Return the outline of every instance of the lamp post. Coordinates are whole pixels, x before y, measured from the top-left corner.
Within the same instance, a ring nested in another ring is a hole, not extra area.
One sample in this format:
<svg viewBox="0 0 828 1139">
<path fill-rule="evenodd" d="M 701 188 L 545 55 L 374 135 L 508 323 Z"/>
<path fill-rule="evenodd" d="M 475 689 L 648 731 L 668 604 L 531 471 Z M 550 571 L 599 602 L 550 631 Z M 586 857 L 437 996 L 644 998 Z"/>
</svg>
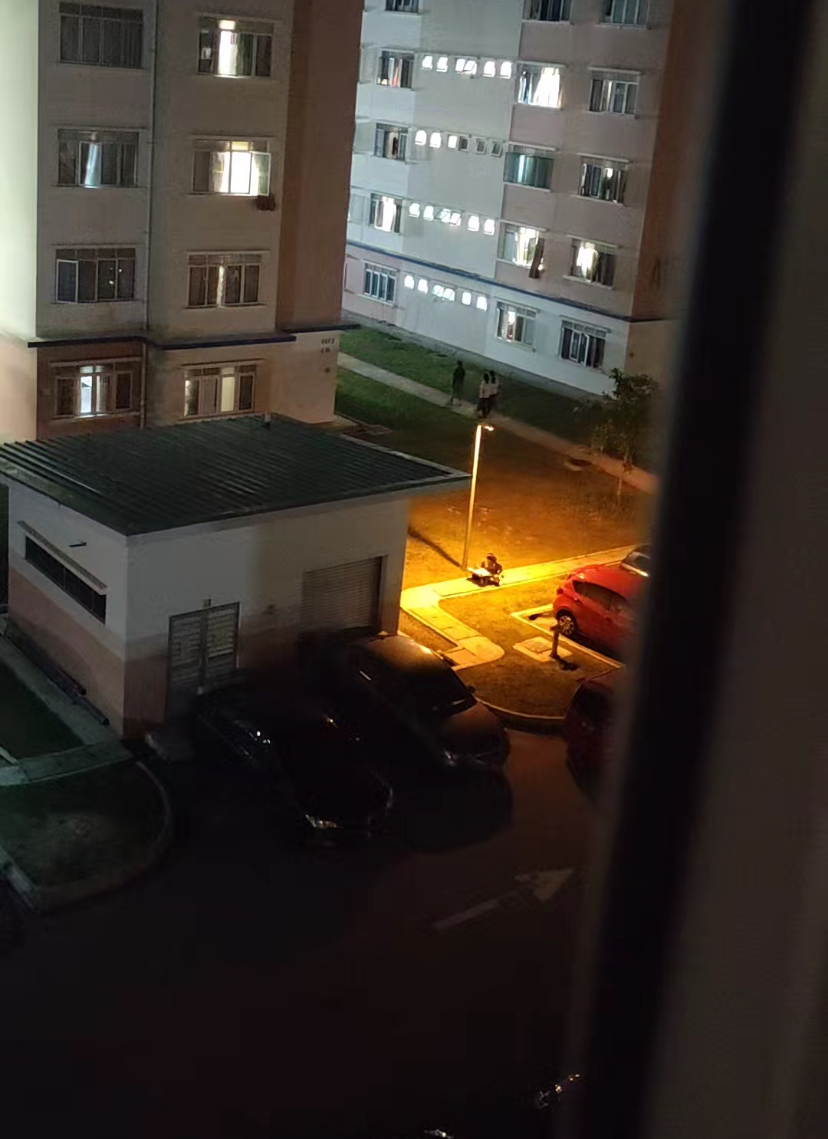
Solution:
<svg viewBox="0 0 828 1139">
<path fill-rule="evenodd" d="M 476 426 L 474 442 L 470 492 L 462 564 L 464 571 L 468 569 L 469 548 L 472 531 L 474 506 L 482 437 L 484 431 L 490 432 L 494 430 L 492 426 L 478 422 Z"/>
</svg>

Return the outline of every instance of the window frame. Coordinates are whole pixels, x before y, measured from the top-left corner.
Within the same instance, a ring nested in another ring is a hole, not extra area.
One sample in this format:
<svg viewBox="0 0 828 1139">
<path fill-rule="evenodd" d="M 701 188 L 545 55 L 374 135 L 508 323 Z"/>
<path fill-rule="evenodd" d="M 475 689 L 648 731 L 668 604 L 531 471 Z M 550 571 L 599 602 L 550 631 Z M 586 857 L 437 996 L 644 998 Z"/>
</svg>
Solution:
<svg viewBox="0 0 828 1139">
<path fill-rule="evenodd" d="M 415 60 L 415 53 L 394 51 L 389 49 L 383 49 L 379 55 L 377 74 L 377 84 L 400 89 L 412 89 Z"/>
<path fill-rule="evenodd" d="M 403 14 L 419 14 L 419 0 L 385 0 L 385 11 L 390 13 Z"/>
<path fill-rule="evenodd" d="M 224 252 L 192 253 L 188 254 L 188 276 L 187 309 L 239 308 L 259 305 L 264 254 L 260 252 L 240 251 L 226 251 Z M 228 271 L 232 269 L 238 269 L 239 291 L 239 301 L 228 300 Z M 203 301 L 193 301 L 194 296 L 205 296 Z M 251 295 L 255 281 L 255 297 Z M 200 279 L 203 283 L 203 288 L 197 283 Z"/>
<path fill-rule="evenodd" d="M 510 145 L 505 154 L 503 181 L 511 185 L 518 185 L 550 192 L 552 188 L 552 180 L 554 168 L 554 152 L 518 145 Z M 547 172 L 546 180 L 541 182 L 535 181 L 525 181 L 509 176 L 514 157 L 526 159 L 530 162 L 536 160 L 541 164 L 540 169 Z"/>
<path fill-rule="evenodd" d="M 534 350 L 534 342 L 538 311 L 530 309 L 504 301 L 496 301 L 495 337 L 506 343 L 520 345 L 525 348 Z M 508 330 L 511 326 L 515 330 L 512 335 L 508 335 Z M 509 320 L 510 312 L 514 315 L 514 320 Z"/>
<path fill-rule="evenodd" d="M 527 226 L 520 223 L 501 222 L 498 251 L 498 260 L 524 268 L 528 268 L 532 265 L 538 243 L 544 237 L 545 231 L 532 226 Z M 507 256 L 506 244 L 514 240 L 516 257 Z M 521 260 L 517 259 L 520 252 L 522 242 L 526 243 L 525 259 Z M 529 233 L 535 234 L 531 238 L 524 236 Z"/>
<path fill-rule="evenodd" d="M 571 363 L 596 370 L 601 370 L 605 355 L 608 330 L 565 319 L 561 323 L 561 335 L 559 341 L 558 354 L 559 358 Z M 573 342 L 577 345 L 573 355 Z"/>
<path fill-rule="evenodd" d="M 258 361 L 239 361 L 214 364 L 192 365 L 183 367 L 183 403 L 182 420 L 217 418 L 252 414 L 255 409 L 255 401 L 258 378 Z M 225 397 L 224 380 L 232 380 L 233 408 L 223 407 Z M 196 385 L 195 411 L 187 410 L 191 407 L 189 385 Z M 245 406 L 240 406 L 243 383 L 249 390 L 244 402 Z"/>
<path fill-rule="evenodd" d="M 589 239 L 573 237 L 571 241 L 571 253 L 569 277 L 580 282 L 599 286 L 605 288 L 613 288 L 615 275 L 617 267 L 617 248 L 604 243 L 596 242 Z M 593 259 L 592 267 L 588 273 L 577 263 L 581 251 L 590 246 L 595 255 Z"/>
<path fill-rule="evenodd" d="M 55 251 L 55 281 L 54 304 L 86 304 L 127 303 L 136 301 L 137 269 L 137 247 L 58 247 Z M 74 266 L 74 298 L 61 297 L 61 266 Z M 108 262 L 114 262 L 113 296 L 101 296 L 102 271 L 101 266 Z M 80 297 L 83 277 L 87 283 L 94 281 L 94 296 Z M 122 290 L 122 282 L 127 282 L 132 286 L 129 290 L 123 285 L 124 295 L 118 295 Z M 93 270 L 81 266 L 94 266 Z M 131 265 L 131 270 L 127 271 L 126 265 Z"/>
<path fill-rule="evenodd" d="M 363 287 L 361 295 L 380 303 L 394 306 L 396 304 L 398 271 L 388 267 L 369 262 L 363 262 Z M 368 286 L 369 279 L 377 281 L 378 285 L 376 291 L 370 290 Z"/>
<path fill-rule="evenodd" d="M 144 10 L 125 5 L 101 5 L 61 2 L 58 11 L 58 59 L 61 64 L 102 67 L 129 70 L 142 70 L 144 55 Z M 113 40 L 106 35 L 108 27 L 111 37 L 113 24 L 118 26 L 118 61 L 106 62 L 103 57 L 107 49 L 113 49 Z M 68 52 L 68 46 L 72 41 L 76 46 L 73 59 Z M 137 34 L 128 35 L 128 30 L 137 28 Z M 73 27 L 74 35 L 66 34 Z"/>
<path fill-rule="evenodd" d="M 89 130 L 70 128 L 59 128 L 57 132 L 57 150 L 58 168 L 56 185 L 62 188 L 101 189 L 135 189 L 138 184 L 138 157 L 140 142 L 139 131 L 99 130 Z M 98 163 L 98 182 L 92 183 L 81 179 L 84 164 L 82 158 L 84 146 L 99 146 L 101 151 Z M 115 160 L 117 168 L 117 180 L 113 182 L 102 180 L 105 164 L 105 147 L 116 147 Z M 65 180 L 62 175 L 69 165 L 64 163 L 64 148 L 72 148 L 71 161 L 73 172 L 73 181 Z"/>
<path fill-rule="evenodd" d="M 232 139 L 195 138 L 193 142 L 193 156 L 191 193 L 198 196 L 211 196 L 246 199 L 267 196 L 270 192 L 272 176 L 272 155 L 269 148 L 271 140 L 262 138 Z M 233 190 L 229 188 L 233 183 L 233 154 L 250 156 L 248 191 Z M 226 172 L 227 190 L 213 188 L 217 179 L 225 180 L 224 163 L 215 161 L 220 154 L 229 154 Z M 206 188 L 200 188 L 201 176 L 206 173 Z M 258 177 L 258 186 L 252 191 L 254 177 Z M 208 158 L 205 163 L 199 157 L 206 154 Z"/>
<path fill-rule="evenodd" d="M 593 73 L 591 82 L 588 109 L 591 114 L 626 115 L 634 118 L 637 113 L 640 75 L 638 73 L 599 71 Z M 619 109 L 617 105 L 619 92 L 623 92 L 621 99 L 623 106 Z M 600 97 L 596 99 L 597 85 L 600 85 Z"/>
<path fill-rule="evenodd" d="M 602 201 L 620 205 L 624 205 L 627 183 L 628 163 L 587 156 L 582 156 L 578 195 L 589 200 Z M 616 183 L 615 192 L 616 196 L 609 196 L 601 191 L 612 182 Z M 599 193 L 587 193 L 591 185 L 597 188 Z M 614 172 L 607 179 L 606 174 L 608 168 Z M 589 174 L 589 170 L 597 172 Z"/>
<path fill-rule="evenodd" d="M 375 127 L 373 156 L 389 160 L 406 162 L 407 154 L 409 127 L 377 122 Z M 397 154 L 387 153 L 389 140 L 391 140 L 390 150 L 393 152 L 396 135 Z"/>
<path fill-rule="evenodd" d="M 563 66 L 559 64 L 531 62 L 520 62 L 517 69 L 517 84 L 515 92 L 515 102 L 521 105 L 537 107 L 543 109 L 561 109 L 563 93 Z M 558 95 L 556 103 L 538 102 L 533 98 L 523 97 L 528 93 L 536 93 L 539 88 L 542 75 L 544 71 L 555 71 L 558 76 Z"/>
<path fill-rule="evenodd" d="M 649 0 L 604 0 L 604 8 L 601 22 L 614 27 L 628 27 L 647 28 L 649 15 Z M 622 12 L 625 17 L 632 8 L 634 12 L 634 19 L 615 19 L 615 12 Z"/>
<path fill-rule="evenodd" d="M 525 0 L 523 21 L 542 22 L 553 22 L 557 23 L 570 22 L 571 16 L 571 0 Z M 556 15 L 542 14 L 556 9 L 560 12 Z"/>
<path fill-rule="evenodd" d="M 140 358 L 132 357 L 110 360 L 77 362 L 73 363 L 55 362 L 50 369 L 53 392 L 53 419 L 84 419 L 137 414 L 140 395 L 142 367 Z M 94 407 L 88 412 L 82 412 L 81 380 L 85 372 L 93 381 L 92 386 Z M 118 385 L 125 377 L 129 377 L 129 398 L 126 405 L 118 402 Z M 66 402 L 63 398 L 70 389 L 71 398 Z M 68 403 L 70 410 L 62 410 Z"/>
<path fill-rule="evenodd" d="M 368 225 L 381 232 L 400 234 L 401 230 L 401 222 L 403 211 L 404 199 L 378 192 L 372 192 L 369 199 Z M 393 203 L 393 220 L 390 226 L 378 223 L 378 219 L 384 219 L 386 212 L 389 208 L 388 203 Z"/>
<path fill-rule="evenodd" d="M 273 76 L 273 48 L 275 37 L 274 23 L 266 20 L 213 16 L 203 14 L 198 17 L 198 49 L 196 63 L 197 74 L 223 79 L 240 79 L 271 80 Z M 252 41 L 251 50 L 243 56 L 241 51 L 236 46 L 236 62 L 241 58 L 250 58 L 251 71 L 222 72 L 218 69 L 221 61 L 221 40 L 223 31 L 238 38 L 249 37 Z M 260 43 L 268 41 L 266 59 L 267 69 L 260 71 Z M 236 29 L 224 28 L 220 25 L 234 22 Z"/>
</svg>

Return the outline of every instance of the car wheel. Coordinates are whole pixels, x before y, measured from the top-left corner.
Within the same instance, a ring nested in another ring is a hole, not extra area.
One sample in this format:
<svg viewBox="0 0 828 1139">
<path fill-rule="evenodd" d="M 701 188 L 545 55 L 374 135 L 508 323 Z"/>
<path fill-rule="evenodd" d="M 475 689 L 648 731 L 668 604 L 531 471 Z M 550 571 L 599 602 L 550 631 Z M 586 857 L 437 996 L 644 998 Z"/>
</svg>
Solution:
<svg viewBox="0 0 828 1139">
<path fill-rule="evenodd" d="M 573 615 L 567 611 L 560 611 L 557 615 L 557 619 L 559 626 L 560 633 L 569 638 L 573 637 L 578 633 L 577 624 Z"/>
</svg>

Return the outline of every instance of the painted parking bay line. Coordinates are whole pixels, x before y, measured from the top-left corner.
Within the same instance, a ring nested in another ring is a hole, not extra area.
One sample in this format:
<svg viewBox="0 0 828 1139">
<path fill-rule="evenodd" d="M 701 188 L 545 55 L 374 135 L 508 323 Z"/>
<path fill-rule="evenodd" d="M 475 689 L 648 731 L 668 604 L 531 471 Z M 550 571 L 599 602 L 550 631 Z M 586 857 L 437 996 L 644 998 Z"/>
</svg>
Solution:
<svg viewBox="0 0 828 1139">
<path fill-rule="evenodd" d="M 501 902 L 501 898 L 494 898 L 443 919 L 433 924 L 433 928 L 439 933 L 475 919 L 498 908 Z"/>
</svg>

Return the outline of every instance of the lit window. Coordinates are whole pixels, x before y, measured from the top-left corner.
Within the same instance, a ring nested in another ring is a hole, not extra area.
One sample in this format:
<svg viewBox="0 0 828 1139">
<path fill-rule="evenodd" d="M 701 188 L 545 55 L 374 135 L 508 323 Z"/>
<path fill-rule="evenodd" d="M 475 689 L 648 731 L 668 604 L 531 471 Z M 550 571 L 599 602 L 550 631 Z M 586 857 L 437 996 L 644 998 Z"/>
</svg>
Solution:
<svg viewBox="0 0 828 1139">
<path fill-rule="evenodd" d="M 407 289 L 413 289 L 415 286 L 415 280 L 414 276 L 410 274 L 406 274 L 404 278 L 404 287 Z"/>
<path fill-rule="evenodd" d="M 589 368 L 600 368 L 603 363 L 607 332 L 603 329 L 563 320 L 559 354 L 561 358 Z"/>
<path fill-rule="evenodd" d="M 140 361 L 123 360 L 104 363 L 56 367 L 53 373 L 55 384 L 55 417 L 68 417 L 105 415 L 138 410 L 141 369 Z"/>
<path fill-rule="evenodd" d="M 363 295 L 388 304 L 394 304 L 396 291 L 397 273 L 385 267 L 366 263 L 364 269 Z"/>
<path fill-rule="evenodd" d="M 416 202 L 411 202 L 409 206 L 408 212 L 411 217 L 419 217 L 421 210 L 420 204 Z"/>
<path fill-rule="evenodd" d="M 401 53 L 393 51 L 382 51 L 380 55 L 377 82 L 383 85 L 401 88 L 411 88 L 414 59 L 413 53 Z"/>
<path fill-rule="evenodd" d="M 462 221 L 462 214 L 457 211 L 452 211 L 450 217 L 450 223 L 455 226 L 460 226 Z"/>
<path fill-rule="evenodd" d="M 578 240 L 573 240 L 572 245 L 572 254 L 570 268 L 570 275 L 589 282 L 609 287 L 613 284 L 616 260 L 616 256 L 612 248 L 599 245 L 593 242 Z"/>
<path fill-rule="evenodd" d="M 478 295 L 475 302 L 476 308 L 482 311 L 486 311 L 488 307 L 488 302 L 486 297 L 482 295 Z"/>
<path fill-rule="evenodd" d="M 377 194 L 372 194 L 370 200 L 369 224 L 375 228 L 387 232 L 399 233 L 402 210 L 402 200 L 387 195 Z"/>
<path fill-rule="evenodd" d="M 206 253 L 190 254 L 189 262 L 188 308 L 205 308 L 235 306 L 258 303 L 262 255 L 258 253 Z"/>
<path fill-rule="evenodd" d="M 428 281 L 424 278 L 419 278 L 417 285 L 417 290 L 422 293 L 428 293 Z"/>
<path fill-rule="evenodd" d="M 270 178 L 271 158 L 266 141 L 219 141 L 212 139 L 196 140 L 193 161 L 193 180 L 192 187 L 194 193 L 251 196 L 266 196 L 270 191 Z"/>
<path fill-rule="evenodd" d="M 429 145 L 433 148 L 440 148 L 442 144 L 442 136 L 439 130 L 431 133 L 429 141 Z"/>
<path fill-rule="evenodd" d="M 520 68 L 517 98 L 518 103 L 556 109 L 560 107 L 561 89 L 561 68 L 554 66 L 545 66 L 534 64 L 522 64 Z"/>
<path fill-rule="evenodd" d="M 374 156 L 401 161 L 405 161 L 408 137 L 408 128 L 378 123 L 375 129 Z"/>
<path fill-rule="evenodd" d="M 426 55 L 422 57 L 421 66 L 422 68 L 428 70 L 432 69 L 434 64 L 432 55 Z"/>
<path fill-rule="evenodd" d="M 497 308 L 496 336 L 504 341 L 523 344 L 529 346 L 533 344 L 536 312 L 532 310 L 498 301 Z"/>
<path fill-rule="evenodd" d="M 424 220 L 434 220 L 435 213 L 434 212 L 434 205 L 426 205 L 423 210 L 423 216 Z"/>
<path fill-rule="evenodd" d="M 452 214 L 452 212 L 449 208 L 445 207 L 440 210 L 439 217 L 440 221 L 446 224 L 450 223 Z"/>
<path fill-rule="evenodd" d="M 458 135 L 450 134 L 447 139 L 447 146 L 452 149 L 457 149 L 458 143 Z"/>
<path fill-rule="evenodd" d="M 483 68 L 483 75 L 486 77 L 496 77 L 497 71 L 497 65 L 495 60 L 485 60 Z"/>
<path fill-rule="evenodd" d="M 425 146 L 427 142 L 427 132 L 421 129 L 416 131 L 415 136 L 415 145 L 420 146 Z"/>
<path fill-rule="evenodd" d="M 466 60 L 463 72 L 465 75 L 474 76 L 477 74 L 478 68 L 477 60 L 470 59 Z"/>
<path fill-rule="evenodd" d="M 467 226 L 470 231 L 477 232 L 480 230 L 480 216 L 472 214 L 468 217 Z"/>
<path fill-rule="evenodd" d="M 506 78 L 511 78 L 513 73 L 512 68 L 512 63 L 508 61 L 501 62 L 499 72 L 501 77 Z"/>
<path fill-rule="evenodd" d="M 442 299 L 449 301 L 454 301 L 456 297 L 456 292 L 454 288 L 450 287 L 445 287 L 443 291 Z"/>
<path fill-rule="evenodd" d="M 532 264 L 538 240 L 540 235 L 538 230 L 530 227 L 507 224 L 502 228 L 499 257 L 503 260 L 527 267 Z"/>
<path fill-rule="evenodd" d="M 436 69 L 441 72 L 448 72 L 448 56 L 441 56 L 437 58 Z"/>
<path fill-rule="evenodd" d="M 256 364 L 225 365 L 190 368 L 185 371 L 183 414 L 185 418 L 249 412 L 253 410 Z"/>
<path fill-rule="evenodd" d="M 432 294 L 436 297 L 441 297 L 443 293 L 443 287 L 440 283 L 435 283 L 432 287 Z"/>
<path fill-rule="evenodd" d="M 461 303 L 466 306 L 471 305 L 472 301 L 472 295 L 470 291 L 464 290 L 461 294 Z"/>
<path fill-rule="evenodd" d="M 496 223 L 495 219 L 489 218 L 485 219 L 483 228 L 485 234 L 490 235 L 494 235 L 496 231 Z"/>
<path fill-rule="evenodd" d="M 219 19 L 203 15 L 199 21 L 199 54 L 198 69 L 200 73 L 229 77 L 248 77 L 269 78 L 271 74 L 271 64 L 273 25 L 255 20 Z"/>
<path fill-rule="evenodd" d="M 458 57 L 455 62 L 455 70 L 457 73 L 461 73 L 464 71 L 467 61 L 464 57 Z"/>
</svg>

